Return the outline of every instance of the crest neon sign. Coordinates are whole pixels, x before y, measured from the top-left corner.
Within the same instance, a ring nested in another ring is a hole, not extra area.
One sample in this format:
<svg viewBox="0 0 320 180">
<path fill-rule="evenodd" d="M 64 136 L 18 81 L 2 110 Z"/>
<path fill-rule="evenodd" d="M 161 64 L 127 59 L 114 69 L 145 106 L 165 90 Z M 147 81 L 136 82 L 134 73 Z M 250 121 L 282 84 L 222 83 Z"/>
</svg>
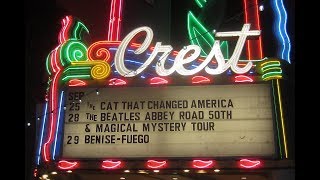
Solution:
<svg viewBox="0 0 320 180">
<path fill-rule="evenodd" d="M 221 32 L 216 32 L 216 37 L 221 37 L 225 38 L 238 37 L 238 40 L 236 44 L 235 49 L 230 59 L 226 63 L 220 48 L 220 41 L 216 39 L 210 52 L 203 62 L 200 65 L 193 69 L 188 69 L 183 66 L 199 58 L 201 50 L 198 45 L 189 45 L 179 51 L 171 68 L 166 68 L 164 66 L 165 62 L 173 49 L 171 45 L 164 45 L 160 42 L 157 42 L 151 54 L 143 64 L 137 70 L 128 69 L 125 64 L 125 54 L 128 48 L 129 44 L 137 34 L 145 32 L 146 36 L 144 41 L 138 49 L 134 51 L 134 54 L 140 54 L 146 51 L 152 42 L 153 32 L 151 28 L 147 27 L 141 27 L 134 30 L 127 35 L 120 44 L 114 58 L 115 66 L 116 69 L 119 74 L 126 77 L 133 77 L 139 74 L 147 68 L 155 59 L 159 53 L 163 53 L 159 59 L 158 64 L 155 68 L 156 73 L 161 76 L 168 76 L 175 72 L 183 76 L 193 75 L 199 72 L 203 69 L 210 75 L 216 75 L 221 74 L 230 68 L 234 73 L 241 74 L 248 72 L 252 67 L 253 63 L 249 61 L 244 67 L 239 67 L 238 64 L 239 58 L 243 49 L 244 44 L 246 41 L 247 37 L 253 37 L 261 35 L 259 30 L 250 30 L 250 24 L 244 24 L 241 31 Z M 209 62 L 211 62 L 214 57 L 217 62 L 217 67 L 214 69 L 207 66 Z"/>
<path fill-rule="evenodd" d="M 164 45 L 160 42 L 156 42 L 154 48 L 151 44 L 153 37 L 153 32 L 151 28 L 147 27 L 140 27 L 133 30 L 121 41 L 97 41 L 88 46 L 83 41 L 82 33 L 90 33 L 84 24 L 68 15 L 62 22 L 63 26 L 59 34 L 59 45 L 49 53 L 46 64 L 49 77 L 46 97 L 48 102 L 49 115 L 48 128 L 48 135 L 42 146 L 42 153 L 44 161 L 49 161 L 55 158 L 56 154 L 51 152 L 53 145 L 57 139 L 54 135 L 56 132 L 58 116 L 59 104 L 60 85 L 67 84 L 70 86 L 88 86 L 93 81 L 98 82 L 97 86 L 123 85 L 127 84 L 126 78 L 134 77 L 143 72 L 150 73 L 146 69 L 150 66 L 155 72 L 150 80 L 151 84 L 168 84 L 168 81 L 164 78 L 171 75 L 175 72 L 180 75 L 185 76 L 194 76 L 193 79 L 200 79 L 196 74 L 203 70 L 210 75 L 219 75 L 227 71 L 232 71 L 236 74 L 244 74 L 250 71 L 254 65 L 263 72 L 262 80 L 280 79 L 282 71 L 280 65 L 277 60 L 265 61 L 261 58 L 261 64 L 253 65 L 253 61 L 247 60 L 243 62 L 239 63 L 239 59 L 246 41 L 249 37 L 255 37 L 260 35 L 260 30 L 250 30 L 250 24 L 244 24 L 241 31 L 217 32 L 215 37 L 222 38 L 238 38 L 235 47 L 230 59 L 225 59 L 221 49 L 219 40 L 215 40 L 207 56 L 200 56 L 201 52 L 201 47 L 195 44 L 186 46 L 179 51 L 173 51 L 172 45 Z M 202 81 L 195 81 L 205 83 L 211 82 L 210 78 L 201 76 Z M 135 66 L 130 65 L 131 61 L 128 57 L 137 59 L 141 62 L 135 62 Z M 141 44 L 135 42 L 136 36 L 142 36 L 139 40 L 143 39 Z"/>
<path fill-rule="evenodd" d="M 156 42 L 155 46 L 151 45 L 153 38 L 153 31 L 148 27 L 140 27 L 132 31 L 120 42 L 120 35 L 122 4 L 122 0 L 112 0 L 111 4 L 109 27 L 107 40 L 94 42 L 90 45 L 84 43 L 82 33 L 89 33 L 88 28 L 81 22 L 70 16 L 66 16 L 62 21 L 62 27 L 59 34 L 57 47 L 51 51 L 47 58 L 46 63 L 47 71 L 49 75 L 48 86 L 46 94 L 46 113 L 48 109 L 48 117 L 44 116 L 41 139 L 38 152 L 39 156 L 38 165 L 40 161 L 40 151 L 43 160 L 47 162 L 60 156 L 56 152 L 56 142 L 59 142 L 57 134 L 59 126 L 60 112 L 63 93 L 60 89 L 61 85 L 78 86 L 89 86 L 92 80 L 100 83 L 96 84 L 100 86 L 127 85 L 127 77 L 134 77 L 141 74 L 141 78 L 146 78 L 143 73 L 147 73 L 151 66 L 155 72 L 149 79 L 152 84 L 169 84 L 165 77 L 156 77 L 157 75 L 162 76 L 169 76 L 176 72 L 178 74 L 184 76 L 192 76 L 192 83 L 212 83 L 212 77 L 198 76 L 197 73 L 203 71 L 210 75 L 219 75 L 227 71 L 227 74 L 232 71 L 237 75 L 234 82 L 252 82 L 260 80 L 265 81 L 282 78 L 282 71 L 279 60 L 263 61 L 266 59 L 260 59 L 261 63 L 257 64 L 249 60 L 239 60 L 241 54 L 245 43 L 249 37 L 253 37 L 260 36 L 260 30 L 250 30 L 250 24 L 245 23 L 240 31 L 218 32 L 214 35 L 218 38 L 236 38 L 237 42 L 231 57 L 224 55 L 224 51 L 223 46 L 228 51 L 227 43 L 224 44 L 218 40 L 212 38 L 206 52 L 205 56 L 201 56 L 202 48 L 195 43 L 185 46 L 179 51 L 173 51 L 172 45 L 164 45 L 160 42 Z M 263 76 L 249 76 L 244 73 L 251 72 L 253 65 L 258 74 Z M 143 41 L 140 45 L 134 41 L 135 37 L 139 35 L 145 36 Z M 132 66 L 132 63 L 127 59 L 130 55 L 141 61 Z M 206 35 L 210 35 L 205 30 Z M 195 25 L 191 23 L 188 25 Z"/>
</svg>

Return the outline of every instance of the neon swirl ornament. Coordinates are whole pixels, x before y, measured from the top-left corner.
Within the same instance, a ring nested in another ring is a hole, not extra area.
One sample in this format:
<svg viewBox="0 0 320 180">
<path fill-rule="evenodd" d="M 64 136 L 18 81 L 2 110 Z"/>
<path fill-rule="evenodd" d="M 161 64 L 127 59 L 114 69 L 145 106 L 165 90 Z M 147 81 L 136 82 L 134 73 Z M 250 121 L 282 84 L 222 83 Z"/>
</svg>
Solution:
<svg viewBox="0 0 320 180">
<path fill-rule="evenodd" d="M 61 47 L 60 51 L 61 63 L 63 66 L 67 66 L 71 64 L 71 62 L 76 61 L 85 61 L 88 59 L 87 56 L 87 49 L 84 43 L 81 42 L 77 40 L 69 40 Z"/>
<path fill-rule="evenodd" d="M 81 36 L 84 32 L 88 32 L 88 29 L 79 21 L 75 19 L 70 16 L 66 16 L 62 21 L 62 27 L 59 33 L 58 39 L 59 43 L 57 47 L 52 51 L 50 53 L 46 63 L 48 73 L 51 79 L 48 98 L 49 104 L 49 113 L 50 111 L 49 120 L 48 131 L 47 135 L 47 139 L 43 145 L 43 150 L 42 152 L 44 161 L 48 162 L 52 158 L 51 155 L 52 148 L 51 146 L 53 141 L 58 119 L 58 98 L 59 82 L 63 73 L 64 66 L 68 65 L 73 61 L 82 61 L 87 59 L 86 54 L 86 49 L 85 45 L 81 41 Z"/>
<path fill-rule="evenodd" d="M 99 80 L 107 78 L 110 74 L 111 73 L 111 69 L 110 65 L 104 62 L 100 62 L 98 63 L 97 63 L 92 67 L 91 71 L 91 75 L 93 79 L 95 79 Z"/>
<path fill-rule="evenodd" d="M 90 45 L 88 49 L 88 57 L 89 61 L 98 60 L 103 60 L 107 62 L 109 62 L 111 58 L 111 54 L 110 53 L 109 48 L 115 48 L 119 46 L 120 42 L 121 41 L 99 41 Z"/>
<path fill-rule="evenodd" d="M 81 75 L 88 75 L 87 71 L 90 71 L 90 74 L 93 79 L 97 79 L 98 80 L 107 78 L 110 74 L 111 72 L 111 68 L 109 64 L 104 61 L 98 60 L 94 60 L 96 61 L 88 61 L 76 62 L 72 62 L 72 67 L 82 68 L 83 70 L 83 74 Z M 80 72 L 78 68 L 75 72 Z"/>
<path fill-rule="evenodd" d="M 62 81 L 69 81 L 69 80 L 74 78 L 81 79 L 94 79 L 99 80 L 107 78 L 110 74 L 111 72 L 111 68 L 109 64 L 104 61 L 94 60 L 96 61 L 86 61 L 76 62 L 72 62 L 70 66 L 65 69 L 63 73 Z"/>
</svg>

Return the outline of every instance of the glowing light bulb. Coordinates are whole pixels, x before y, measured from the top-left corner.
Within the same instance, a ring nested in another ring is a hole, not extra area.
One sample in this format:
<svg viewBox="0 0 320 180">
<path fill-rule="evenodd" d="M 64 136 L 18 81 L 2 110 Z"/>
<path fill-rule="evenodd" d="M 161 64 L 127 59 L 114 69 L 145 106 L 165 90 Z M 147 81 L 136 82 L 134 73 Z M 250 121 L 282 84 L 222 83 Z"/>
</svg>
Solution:
<svg viewBox="0 0 320 180">
<path fill-rule="evenodd" d="M 264 6 L 262 5 L 260 5 L 259 8 L 260 11 L 263 11 L 264 10 Z"/>
<path fill-rule="evenodd" d="M 47 179 L 48 177 L 48 175 L 47 174 L 43 174 L 42 177 L 43 179 Z"/>
</svg>

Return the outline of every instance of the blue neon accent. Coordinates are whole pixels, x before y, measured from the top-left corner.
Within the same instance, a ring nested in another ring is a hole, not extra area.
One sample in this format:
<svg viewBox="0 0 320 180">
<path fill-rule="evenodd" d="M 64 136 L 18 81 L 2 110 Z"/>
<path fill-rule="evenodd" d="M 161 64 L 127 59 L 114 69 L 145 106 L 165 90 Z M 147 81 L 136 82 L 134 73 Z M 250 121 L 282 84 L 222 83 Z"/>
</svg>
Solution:
<svg viewBox="0 0 320 180">
<path fill-rule="evenodd" d="M 143 65 L 144 63 L 134 60 L 126 59 L 125 62 L 129 62 L 134 64 Z M 112 63 L 111 66 L 112 68 L 114 65 L 114 63 Z M 171 61 L 173 61 L 172 59 Z M 170 59 L 169 58 L 169 60 L 170 60 Z"/>
<path fill-rule="evenodd" d="M 43 117 L 42 124 L 41 132 L 40 141 L 38 146 L 37 161 L 37 165 L 41 164 L 40 163 L 40 159 L 41 149 L 43 137 L 44 132 L 44 128 L 46 119 L 47 111 L 48 103 L 46 103 L 45 108 L 44 119 Z"/>
<path fill-rule="evenodd" d="M 291 63 L 290 58 L 291 45 L 289 37 L 287 33 L 286 27 L 287 21 L 287 14 L 285 8 L 283 4 L 283 0 L 276 0 L 272 1 L 274 2 L 272 7 L 274 7 L 275 6 L 278 17 L 275 12 L 277 28 L 276 36 L 279 42 L 279 44 L 282 44 L 282 46 L 280 49 L 281 54 L 280 55 L 281 59 L 287 60 L 290 64 Z M 280 8 L 278 4 L 278 3 L 280 3 Z M 282 17 L 284 17 L 284 20 L 282 20 Z M 278 31 L 278 35 L 277 33 Z"/>
<path fill-rule="evenodd" d="M 55 136 L 55 140 L 53 152 L 53 160 L 55 160 L 56 152 L 57 137 L 59 129 L 60 119 L 60 115 L 62 107 L 62 100 L 64 91 L 62 91 L 60 97 L 60 101 L 59 110 L 57 123 Z"/>
<path fill-rule="evenodd" d="M 124 61 L 129 62 L 136 64 L 142 65 L 143 63 L 133 60 L 129 60 L 127 59 Z"/>
<path fill-rule="evenodd" d="M 139 76 L 144 79 L 145 79 L 145 76 L 141 75 L 143 76 Z"/>
<path fill-rule="evenodd" d="M 117 51 L 119 49 L 117 48 L 109 48 L 109 50 Z M 129 49 L 126 51 L 133 52 L 135 51 L 131 49 Z"/>
</svg>

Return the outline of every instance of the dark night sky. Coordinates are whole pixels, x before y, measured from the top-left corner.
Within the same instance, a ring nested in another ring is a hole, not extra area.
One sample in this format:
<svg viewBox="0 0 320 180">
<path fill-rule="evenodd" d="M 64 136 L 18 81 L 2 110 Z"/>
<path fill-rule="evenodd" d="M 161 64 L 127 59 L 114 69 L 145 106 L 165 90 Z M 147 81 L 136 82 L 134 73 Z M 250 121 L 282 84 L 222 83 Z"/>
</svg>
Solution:
<svg viewBox="0 0 320 180">
<path fill-rule="evenodd" d="M 57 44 L 57 36 L 61 26 L 60 21 L 65 15 L 78 15 L 83 17 L 82 21 L 90 27 L 92 41 L 101 40 L 106 39 L 106 30 L 108 14 L 109 11 L 106 5 L 109 0 L 98 3 L 89 3 L 81 4 L 81 2 L 91 2 L 93 1 L 77 0 L 25 0 L 24 3 L 25 53 L 25 127 L 27 122 L 32 122 L 31 126 L 25 129 L 25 176 L 29 176 L 34 161 L 33 157 L 35 133 L 35 105 L 39 103 L 43 103 L 47 80 L 47 74 L 45 68 L 45 59 L 48 54 Z M 180 47 L 187 44 L 186 34 L 187 32 L 185 27 L 187 10 L 194 8 L 192 0 L 187 1 L 182 5 L 180 0 L 175 0 L 171 9 L 179 9 L 172 12 L 173 19 L 171 23 L 174 24 L 170 30 L 163 27 L 163 31 L 170 33 L 170 44 L 174 47 Z M 290 16 L 294 17 L 295 3 L 293 0 L 284 0 L 291 8 L 287 9 Z M 289 94 L 294 97 L 294 81 L 292 77 L 289 83 L 289 89 L 284 89 L 285 93 Z M 289 31 L 294 46 L 294 18 L 292 18 L 288 25 L 291 31 Z M 289 131 L 290 135 L 294 135 L 294 123 L 292 121 L 289 127 L 293 127 Z M 272 43 L 266 43 L 266 50 L 274 49 Z M 230 10 L 226 12 L 226 18 L 232 17 L 234 13 Z M 294 99 L 287 99 L 287 104 L 295 103 Z M 289 118 L 294 120 L 294 113 L 288 113 Z M 290 106 L 288 112 L 294 112 L 294 107 Z M 268 16 L 263 16 L 262 20 L 268 20 Z M 294 74 L 294 68 L 290 68 L 290 73 Z M 233 10 L 237 11 L 237 6 L 233 6 Z M 130 31 L 129 24 L 126 31 Z M 293 52 L 292 57 L 295 56 L 293 45 Z M 75 9 L 69 9 L 74 5 Z M 272 54 L 274 51 L 266 52 Z M 195 8 L 193 12 L 198 12 Z M 227 0 L 231 2 L 235 0 Z"/>
</svg>

